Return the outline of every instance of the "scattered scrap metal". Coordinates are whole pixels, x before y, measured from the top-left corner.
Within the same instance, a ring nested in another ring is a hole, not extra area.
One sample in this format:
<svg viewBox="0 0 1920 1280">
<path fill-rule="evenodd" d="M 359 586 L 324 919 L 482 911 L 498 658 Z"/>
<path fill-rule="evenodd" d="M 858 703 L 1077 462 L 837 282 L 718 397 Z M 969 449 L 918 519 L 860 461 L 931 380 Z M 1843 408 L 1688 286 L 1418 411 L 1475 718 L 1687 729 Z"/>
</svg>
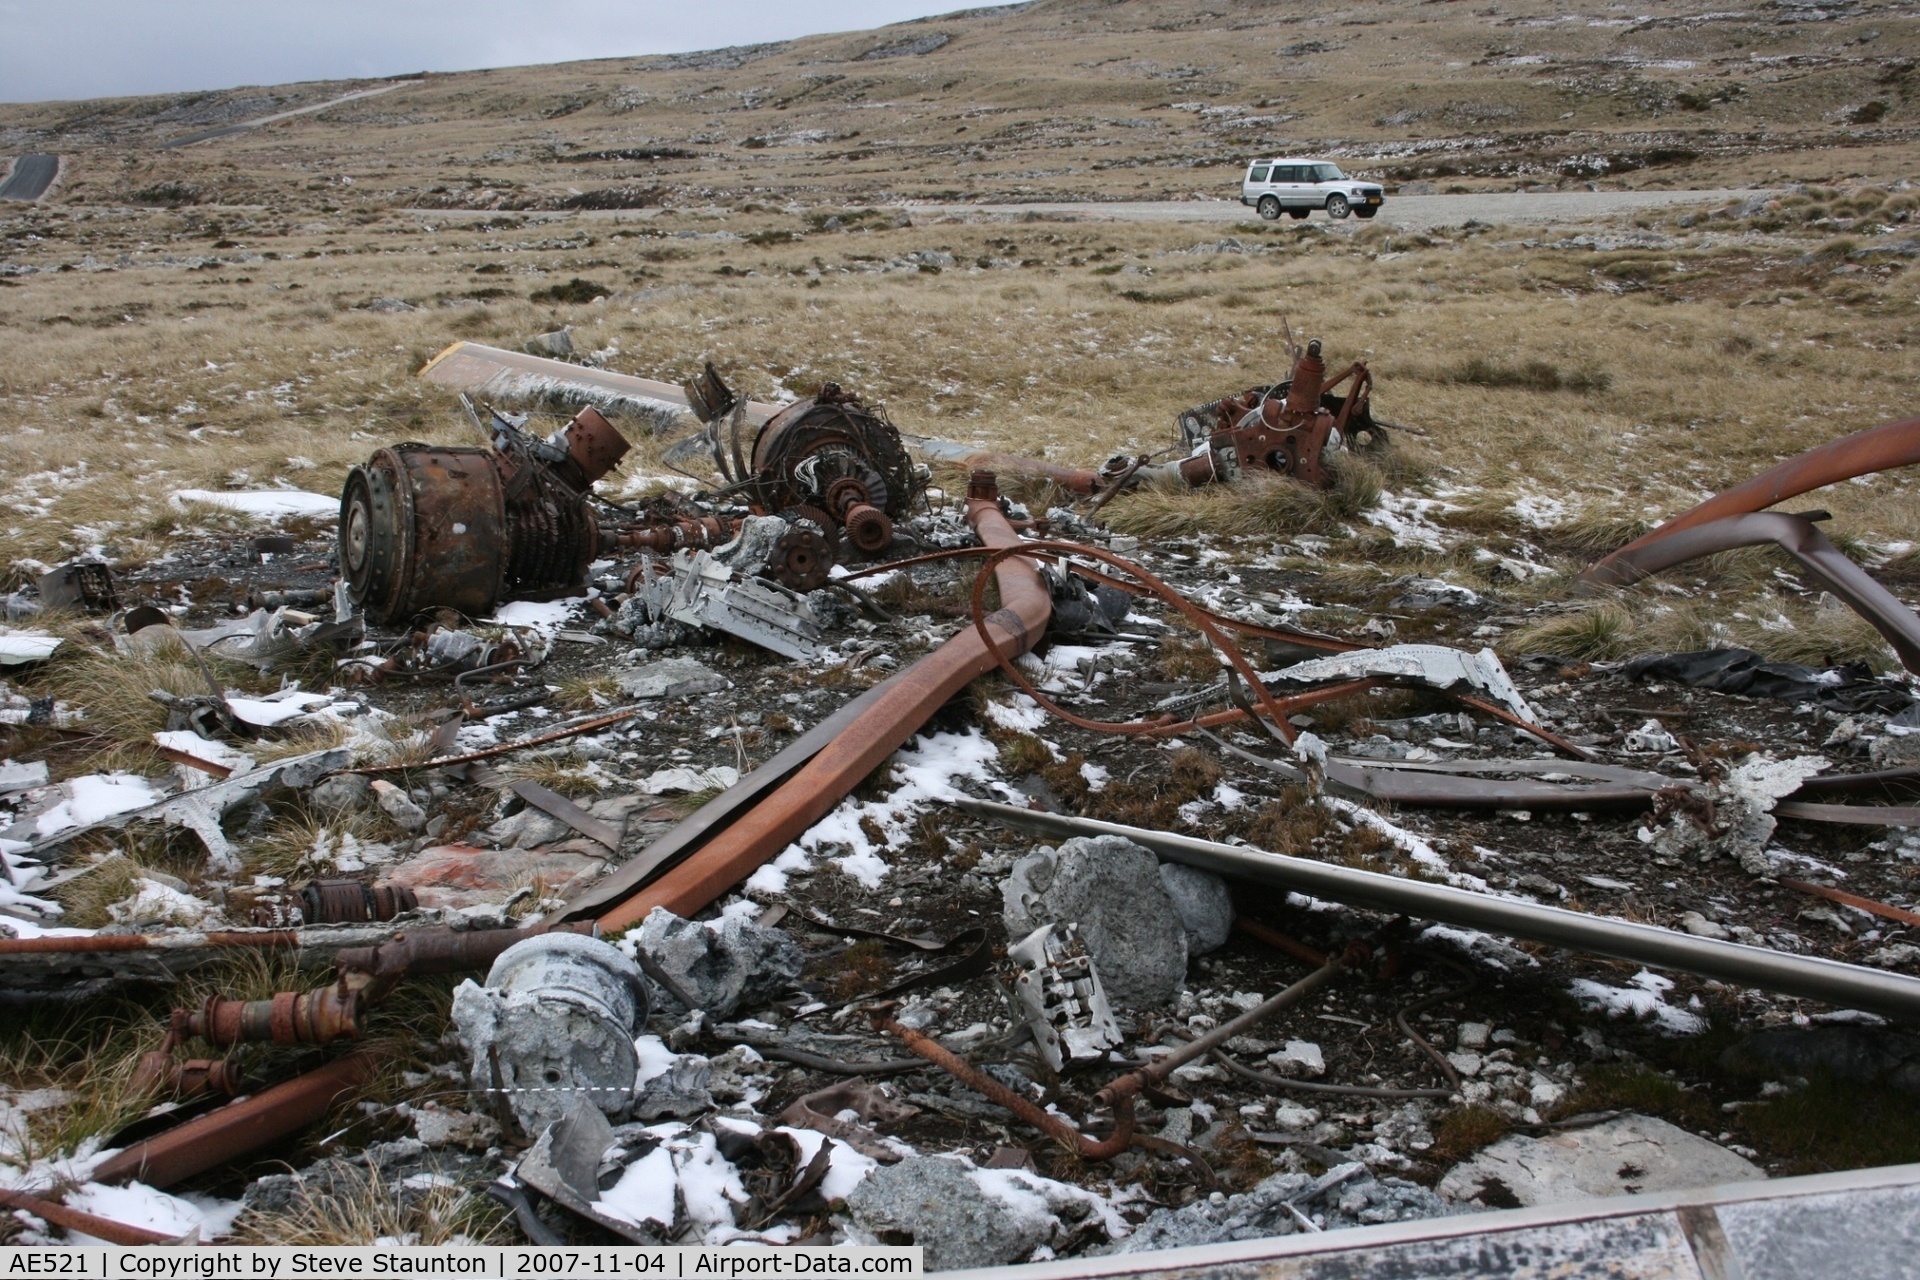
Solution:
<svg viewBox="0 0 1920 1280">
<path fill-rule="evenodd" d="M 1690 1026 L 1659 970 L 1896 1020 L 1920 1018 L 1920 985 L 1890 941 L 1871 965 L 1814 955 L 1696 912 L 1676 929 L 1560 905 L 1568 890 L 1531 872 L 1497 889 L 1373 806 L 1438 809 L 1487 823 L 1543 815 L 1645 814 L 1636 839 L 1661 866 L 1720 867 L 1906 928 L 1920 915 L 1780 872 L 1770 843 L 1780 821 L 1915 827 L 1920 763 L 1903 755 L 1850 774 L 1811 754 L 1720 762 L 1648 717 L 1614 761 L 1550 724 L 1544 682 L 1529 696 L 1495 652 L 1424 643 L 1374 647 L 1199 602 L 1138 560 L 1058 534 L 1002 496 L 989 463 L 1046 475 L 1098 505 L 1158 475 L 1198 486 L 1264 470 L 1321 486 L 1334 448 L 1386 447 L 1364 363 L 1329 380 L 1318 340 L 1294 351 L 1290 378 L 1183 413 L 1175 462 L 1120 458 L 1087 472 L 918 441 L 835 383 L 784 406 L 742 400 L 711 365 L 682 387 L 461 343 L 422 375 L 463 393 L 593 400 L 545 437 L 522 415 L 463 404 L 484 445 L 385 447 L 346 480 L 332 561 L 205 627 L 98 560 L 63 565 L 9 598 L 0 661 L 45 663 L 64 641 L 23 623 L 53 608 L 92 615 L 89 643 L 192 663 L 207 692 L 167 693 L 154 747 L 178 776 L 52 775 L 43 760 L 1 764 L 0 989 L 19 999 L 81 999 L 132 983 L 165 987 L 241 953 L 274 956 L 302 981 L 263 1000 L 215 994 L 172 1011 L 128 1086 L 149 1107 L 78 1178 L 35 1164 L 7 1203 L 36 1226 L 144 1244 L 157 1234 L 85 1210 L 87 1184 L 238 1188 L 249 1207 L 303 1193 L 249 1165 L 397 1068 L 388 1002 L 416 978 L 457 974 L 441 1096 L 360 1115 L 362 1139 L 408 1120 L 419 1137 L 317 1162 L 300 1179 L 483 1181 L 531 1240 L 919 1240 L 936 1268 L 1225 1238 L 1257 1217 L 1263 1234 L 1429 1215 L 1489 1203 L 1487 1184 L 1411 1182 L 1442 1107 L 1484 1107 L 1528 1132 L 1546 1132 L 1579 1073 L 1540 1050 L 1521 1071 L 1516 1032 L 1450 1013 L 1453 1051 L 1434 1047 L 1435 1008 L 1464 1004 L 1492 958 L 1512 977 L 1536 960 L 1501 938 L 1644 966 L 1627 989 L 1578 978 L 1576 996 Z M 1920 671 L 1920 619 L 1801 517 L 1756 513 L 1811 487 L 1920 458 L 1920 419 L 1840 440 L 1710 501 L 1595 565 L 1587 582 L 1618 585 L 1724 548 L 1777 542 Z M 1379 1025 L 1406 1060 L 1349 1081 L 1321 1077 L 1372 1062 L 1268 1027 L 1347 985 L 1390 993 L 1412 970 L 1429 988 Z M 1071 812 L 1110 787 L 1150 814 L 1168 760 L 1207 779 L 1176 811 L 1190 831 L 1264 793 L 1299 845 L 1284 852 Z M 1852 712 L 1905 715 L 1907 687 L 1671 654 L 1625 673 L 1762 692 L 1853 689 Z M 607 414 L 699 426 L 669 453 L 699 488 L 629 506 L 596 491 L 631 448 Z M 1220 677 L 1156 685 L 1130 664 L 1176 626 L 1206 639 Z M 1404 718 L 1399 734 L 1346 734 L 1333 704 L 1388 692 L 1448 709 Z M 67 927 L 50 892 L 86 879 L 126 886 L 107 926 Z M 197 871 L 183 879 L 136 860 L 134 841 L 172 828 L 198 842 Z M 85 707 L 29 700 L 6 723 L 44 735 L 85 733 Z M 312 820 L 306 848 L 262 874 L 254 846 L 289 812 Z M 914 450 L 974 464 L 963 501 L 948 504 Z M 1017 694 L 985 693 L 964 736 L 949 731 L 957 694 L 996 670 Z M 980 724 L 1029 745 L 1025 777 L 997 776 Z M 1251 1188 L 1215 1164 L 1262 1146 L 1282 1154 Z M 556 720 L 545 675 L 563 665 L 591 691 Z M 284 677 L 268 695 L 223 686 L 220 659 Z M 832 848 L 846 888 L 791 889 Z M 883 574 L 901 585 L 897 617 L 850 581 Z M 1744 1158 L 1679 1130 L 1657 1140 L 1708 1147 L 1720 1180 Z M 1237 988 L 1264 975 L 1309 968 L 1270 997 Z M 1332 1117 L 1303 1103 L 1333 1098 L 1367 1113 Z M 862 799 L 891 760 L 894 797 Z M 879 854 L 911 846 L 925 865 L 892 867 Z M 924 581 L 948 593 L 944 617 L 925 607 Z M 1538 754 L 1488 754 L 1507 732 Z"/>
</svg>

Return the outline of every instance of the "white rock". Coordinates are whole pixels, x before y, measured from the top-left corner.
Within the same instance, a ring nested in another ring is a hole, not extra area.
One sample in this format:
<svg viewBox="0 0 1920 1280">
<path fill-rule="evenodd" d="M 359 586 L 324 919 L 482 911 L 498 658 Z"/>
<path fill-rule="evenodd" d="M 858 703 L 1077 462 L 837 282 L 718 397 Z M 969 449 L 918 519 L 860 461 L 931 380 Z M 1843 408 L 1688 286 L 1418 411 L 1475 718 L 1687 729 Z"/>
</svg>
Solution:
<svg viewBox="0 0 1920 1280">
<path fill-rule="evenodd" d="M 1680 1189 L 1759 1180 L 1766 1176 L 1757 1166 L 1723 1147 L 1655 1118 L 1630 1115 L 1588 1128 L 1562 1131 L 1543 1138 L 1514 1135 L 1499 1141 L 1450 1171 L 1436 1188 L 1443 1197 L 1457 1201 L 1471 1201 L 1497 1180 L 1524 1206 L 1559 1203 L 1589 1197 Z"/>
<path fill-rule="evenodd" d="M 1318 1077 L 1325 1074 L 1324 1056 L 1317 1043 L 1289 1039 L 1284 1048 L 1268 1055 L 1267 1062 L 1283 1075 L 1290 1076 Z"/>
<path fill-rule="evenodd" d="M 1728 929 L 1716 922 L 1708 919 L 1696 911 L 1687 911 L 1680 917 L 1680 925 L 1685 932 L 1697 936 L 1721 940 L 1729 938 Z"/>
</svg>

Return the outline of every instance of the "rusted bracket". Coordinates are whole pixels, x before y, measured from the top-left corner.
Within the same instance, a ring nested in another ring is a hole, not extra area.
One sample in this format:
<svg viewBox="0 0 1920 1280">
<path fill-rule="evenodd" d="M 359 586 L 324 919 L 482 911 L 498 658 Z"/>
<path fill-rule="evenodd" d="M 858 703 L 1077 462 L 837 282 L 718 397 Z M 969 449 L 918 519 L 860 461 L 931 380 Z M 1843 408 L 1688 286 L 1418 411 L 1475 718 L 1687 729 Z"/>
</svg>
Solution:
<svg viewBox="0 0 1920 1280">
<path fill-rule="evenodd" d="M 1796 559 L 1813 577 L 1877 629 L 1911 671 L 1920 671 L 1920 618 L 1844 554 L 1804 516 L 1781 513 L 1740 514 L 1689 526 L 1651 541 L 1645 539 L 1611 555 L 1581 576 L 1583 582 L 1597 586 L 1626 585 L 1690 560 L 1740 547 L 1775 543 Z"/>
</svg>

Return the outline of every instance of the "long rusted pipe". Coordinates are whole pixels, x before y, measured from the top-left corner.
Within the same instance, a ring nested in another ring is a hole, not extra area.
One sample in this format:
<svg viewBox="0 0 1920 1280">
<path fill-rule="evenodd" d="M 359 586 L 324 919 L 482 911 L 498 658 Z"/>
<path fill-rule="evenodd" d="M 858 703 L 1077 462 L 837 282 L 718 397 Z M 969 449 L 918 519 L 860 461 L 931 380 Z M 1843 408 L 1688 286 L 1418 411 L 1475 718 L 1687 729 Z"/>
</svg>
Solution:
<svg viewBox="0 0 1920 1280">
<path fill-rule="evenodd" d="M 196 1118 L 115 1154 L 93 1170 L 92 1179 L 103 1184 L 137 1180 L 149 1186 L 164 1188 L 291 1135 L 324 1117 L 335 1102 L 372 1079 L 385 1055 L 372 1050 L 359 1050 L 337 1059 L 323 1067 Z"/>
<path fill-rule="evenodd" d="M 1869 473 L 1920 463 L 1920 418 L 1908 418 L 1843 437 L 1784 462 L 1697 505 L 1602 559 L 1580 576 L 1582 581 L 1601 581 L 1618 559 L 1681 531 L 1728 516 L 1756 512 L 1803 493 Z"/>
<path fill-rule="evenodd" d="M 635 925 L 657 905 L 690 917 L 783 850 L 834 807 L 971 680 L 995 668 L 997 658 L 975 628 L 960 631 L 906 671 L 847 728 L 784 783 L 689 858 L 598 918 L 602 929 L 610 933 Z M 1050 616 L 1051 598 L 1037 570 L 1026 558 L 1014 556 L 996 568 L 1002 606 L 987 618 L 995 643 L 1013 654 L 1025 652 L 1041 637 Z M 984 543 L 993 548 L 1017 546 L 1020 541 L 992 497 L 969 497 L 966 514 Z"/>
<path fill-rule="evenodd" d="M 109 1219 L 18 1191 L 0 1190 L 0 1205 L 23 1211 L 70 1232 L 76 1232 L 114 1244 L 126 1246 L 170 1245 L 181 1243 L 178 1237 Z"/>
<path fill-rule="evenodd" d="M 1584 574 L 1586 582 L 1603 586 L 1627 585 L 1688 561 L 1740 547 L 1774 543 L 1796 559 L 1809 573 L 1879 631 L 1910 671 L 1920 671 L 1920 618 L 1841 551 L 1806 517 L 1785 513 L 1760 513 L 1730 516 L 1684 529 L 1641 546 L 1624 548 Z"/>
<path fill-rule="evenodd" d="M 193 950 L 298 948 L 302 944 L 300 934 L 289 930 L 272 930 L 257 932 L 221 932 L 175 935 L 111 935 L 59 936 L 0 939 L 0 955 L 71 954 L 149 950 Z"/>
</svg>

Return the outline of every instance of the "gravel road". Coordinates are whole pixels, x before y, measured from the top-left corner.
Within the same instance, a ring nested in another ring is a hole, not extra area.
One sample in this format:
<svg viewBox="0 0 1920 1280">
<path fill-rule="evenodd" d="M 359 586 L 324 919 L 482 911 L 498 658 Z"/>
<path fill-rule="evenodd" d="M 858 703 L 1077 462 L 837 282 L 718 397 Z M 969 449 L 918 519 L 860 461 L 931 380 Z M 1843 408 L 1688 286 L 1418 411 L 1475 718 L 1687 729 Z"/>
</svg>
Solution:
<svg viewBox="0 0 1920 1280">
<path fill-rule="evenodd" d="M 1719 205 L 1759 193 L 1745 189 L 1620 191 L 1388 196 L 1375 222 L 1411 230 L 1458 225 L 1473 220 L 1491 224 L 1538 225 L 1589 221 L 1678 204 Z M 1014 215 L 1029 213 L 1066 214 L 1089 219 L 1231 223 L 1258 220 L 1255 211 L 1232 200 L 1199 201 L 1097 202 L 968 205 L 915 203 L 908 206 L 915 215 L 977 214 Z M 1337 224 L 1355 228 L 1369 224 L 1357 218 Z M 1314 220 L 1327 221 L 1325 213 L 1314 213 Z"/>
</svg>

